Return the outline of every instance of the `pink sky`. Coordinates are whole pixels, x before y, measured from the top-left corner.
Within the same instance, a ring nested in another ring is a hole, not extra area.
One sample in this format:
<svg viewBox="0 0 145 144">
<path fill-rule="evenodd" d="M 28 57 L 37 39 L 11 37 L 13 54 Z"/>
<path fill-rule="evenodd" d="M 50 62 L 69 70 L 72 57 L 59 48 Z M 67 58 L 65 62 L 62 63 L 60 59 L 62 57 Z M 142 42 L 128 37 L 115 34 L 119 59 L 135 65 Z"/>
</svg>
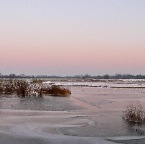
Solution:
<svg viewBox="0 0 145 144">
<path fill-rule="evenodd" d="M 84 74 L 90 74 L 94 75 L 103 74 L 127 73 L 136 74 L 145 74 L 145 40 L 144 42 L 145 34 L 145 9 L 144 11 L 145 2 L 141 0 L 140 3 L 134 0 L 130 1 L 123 1 L 110 0 L 110 3 L 107 3 L 107 0 L 96 0 L 72 1 L 66 2 L 65 0 L 59 1 L 60 0 L 48 1 L 44 0 L 40 1 L 29 0 L 23 1 L 14 0 L 14 1 L 7 0 L 5 1 L 0 1 L 0 16 L 1 20 L 0 25 L 0 72 L 7 74 L 13 73 L 20 74 L 22 73 L 27 74 L 67 75 Z"/>
</svg>

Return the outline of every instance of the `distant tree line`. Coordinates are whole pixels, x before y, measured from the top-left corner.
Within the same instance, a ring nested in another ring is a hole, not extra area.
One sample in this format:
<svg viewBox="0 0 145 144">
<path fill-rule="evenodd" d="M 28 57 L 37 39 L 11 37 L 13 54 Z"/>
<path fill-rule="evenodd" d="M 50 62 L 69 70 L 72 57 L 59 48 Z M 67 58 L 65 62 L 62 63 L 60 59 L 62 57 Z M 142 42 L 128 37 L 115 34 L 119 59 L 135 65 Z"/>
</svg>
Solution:
<svg viewBox="0 0 145 144">
<path fill-rule="evenodd" d="M 86 79 L 145 79 L 145 75 L 140 75 L 142 74 L 138 75 L 124 74 L 119 74 L 111 75 L 107 74 L 103 75 L 94 76 L 87 74 L 83 75 L 67 76 L 58 76 L 52 75 L 54 76 L 40 75 L 35 76 L 33 75 L 23 75 L 25 74 L 18 75 L 14 74 L 4 75 L 0 73 L 0 78 L 71 78 Z"/>
<path fill-rule="evenodd" d="M 145 79 L 145 75 L 138 75 L 124 74 L 119 74 L 111 75 L 107 74 L 103 75 L 93 76 L 87 74 L 85 75 L 79 76 L 77 77 L 88 78 L 102 79 Z"/>
</svg>

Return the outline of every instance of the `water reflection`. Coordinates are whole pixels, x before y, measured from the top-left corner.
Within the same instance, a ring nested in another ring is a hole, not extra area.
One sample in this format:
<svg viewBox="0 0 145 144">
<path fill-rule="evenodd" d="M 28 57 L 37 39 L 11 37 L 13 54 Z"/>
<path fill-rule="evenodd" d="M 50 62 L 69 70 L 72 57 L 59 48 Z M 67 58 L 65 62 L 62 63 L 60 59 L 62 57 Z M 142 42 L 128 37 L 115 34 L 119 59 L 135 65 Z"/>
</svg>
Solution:
<svg viewBox="0 0 145 144">
<path fill-rule="evenodd" d="M 123 127 L 129 132 L 127 133 L 131 133 L 133 135 L 145 135 L 145 124 L 133 123 L 131 123 L 123 122 Z"/>
<path fill-rule="evenodd" d="M 70 110 L 74 110 L 81 109 L 81 107 L 75 105 L 71 102 L 69 98 L 63 97 L 53 97 L 49 96 L 37 97 L 24 97 L 8 96 L 0 96 L 0 109 L 10 109 L 27 110 L 38 110 L 53 111 L 57 111 Z"/>
</svg>

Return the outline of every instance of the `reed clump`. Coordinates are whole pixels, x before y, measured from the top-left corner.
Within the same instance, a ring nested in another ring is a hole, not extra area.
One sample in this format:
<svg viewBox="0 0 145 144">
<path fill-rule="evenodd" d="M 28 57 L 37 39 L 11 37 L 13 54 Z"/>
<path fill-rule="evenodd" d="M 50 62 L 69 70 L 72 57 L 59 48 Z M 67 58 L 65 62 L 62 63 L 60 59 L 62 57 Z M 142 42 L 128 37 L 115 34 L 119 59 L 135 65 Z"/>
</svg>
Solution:
<svg viewBox="0 0 145 144">
<path fill-rule="evenodd" d="M 124 121 L 131 124 L 136 123 L 140 124 L 145 123 L 145 113 L 141 104 L 139 103 L 141 102 L 135 102 L 137 103 L 133 103 L 129 104 L 126 106 L 124 111 L 123 112 L 122 118 L 123 120 Z"/>
<path fill-rule="evenodd" d="M 15 81 L 15 91 L 18 96 L 26 97 L 25 96 L 27 95 L 27 91 L 29 84 L 29 83 L 23 80 L 18 80 L 20 81 Z"/>
<path fill-rule="evenodd" d="M 45 81 L 41 79 L 32 79 L 32 83 L 31 81 L 32 84 L 43 83 Z"/>
<path fill-rule="evenodd" d="M 3 91 L 3 87 L 1 86 L 0 86 L 0 93 L 1 95 Z"/>
<path fill-rule="evenodd" d="M 35 96 L 40 97 L 44 95 L 48 95 L 55 96 L 65 97 L 71 94 L 71 92 L 70 90 L 63 87 L 58 86 L 54 85 L 50 85 L 46 83 L 42 83 L 44 82 L 40 80 L 32 80 L 32 82 L 29 82 L 25 80 L 19 80 L 9 79 L 11 80 L 6 80 L 0 81 L 0 94 L 6 95 L 5 94 L 21 96 L 23 97 L 30 96 Z"/>
<path fill-rule="evenodd" d="M 61 96 L 65 97 L 70 95 L 71 93 L 71 91 L 69 89 L 58 86 L 55 85 L 51 86 L 48 90 L 48 94 L 52 95 L 53 96 Z"/>
</svg>

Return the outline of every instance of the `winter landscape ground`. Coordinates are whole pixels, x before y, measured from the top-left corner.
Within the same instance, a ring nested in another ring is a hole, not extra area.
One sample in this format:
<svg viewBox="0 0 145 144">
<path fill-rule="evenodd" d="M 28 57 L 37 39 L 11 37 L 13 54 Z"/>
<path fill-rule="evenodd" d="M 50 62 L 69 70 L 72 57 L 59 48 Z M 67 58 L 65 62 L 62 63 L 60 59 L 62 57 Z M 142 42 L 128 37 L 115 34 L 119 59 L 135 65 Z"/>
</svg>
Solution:
<svg viewBox="0 0 145 144">
<path fill-rule="evenodd" d="M 139 101 L 145 109 L 145 96 L 144 81 L 135 81 L 131 81 L 95 82 L 96 83 L 84 82 L 53 82 L 57 85 L 62 85 L 70 89 L 72 93 L 70 97 L 54 97 L 50 96 L 36 97 L 18 97 L 9 95 L 0 97 L 0 143 L 9 144 L 29 144 L 33 143 L 40 144 L 78 144 L 76 143 L 85 144 L 112 144 L 116 143 L 133 144 L 143 144 L 145 141 L 145 125 L 129 125 L 122 120 L 122 113 L 126 105 L 130 103 L 134 103 Z"/>
</svg>

